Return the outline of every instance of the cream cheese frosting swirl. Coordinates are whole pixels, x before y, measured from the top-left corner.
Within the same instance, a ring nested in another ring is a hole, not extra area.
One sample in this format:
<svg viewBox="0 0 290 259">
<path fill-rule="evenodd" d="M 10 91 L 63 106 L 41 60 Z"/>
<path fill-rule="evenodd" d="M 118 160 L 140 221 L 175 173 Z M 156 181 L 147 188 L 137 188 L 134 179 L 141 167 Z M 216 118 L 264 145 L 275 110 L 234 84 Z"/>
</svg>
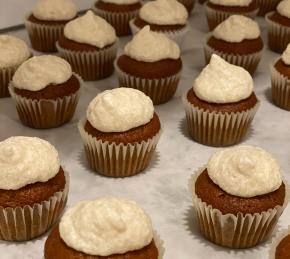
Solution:
<svg viewBox="0 0 290 259">
<path fill-rule="evenodd" d="M 279 14 L 285 17 L 290 18 L 290 0 L 284 0 L 282 1 L 278 4 L 276 9 Z"/>
<path fill-rule="evenodd" d="M 76 42 L 87 44 L 94 46 L 98 48 L 103 48 L 116 42 L 117 37 L 116 36 L 115 30 L 107 21 L 100 17 L 96 15 L 91 11 L 89 11 L 84 15 L 71 21 L 65 25 L 64 32 L 65 37 Z"/>
<path fill-rule="evenodd" d="M 161 25 L 184 25 L 187 23 L 188 13 L 186 9 L 182 4 L 175 0 L 156 0 L 154 1 L 150 1 L 143 5 L 140 10 L 139 13 L 140 18 L 145 21 L 152 24 Z"/>
<path fill-rule="evenodd" d="M 240 7 L 249 6 L 252 2 L 254 0 L 209 0 L 210 3 L 223 6 L 242 6 Z"/>
<path fill-rule="evenodd" d="M 213 34 L 215 38 L 223 40 L 227 42 L 241 42 L 244 40 L 250 40 L 259 38 L 260 34 L 260 30 L 258 25 L 255 21 L 250 18 L 240 15 L 233 15 L 221 23 L 214 29 Z"/>
<path fill-rule="evenodd" d="M 19 136 L 15 137 L 12 137 L 0 142 L 0 189 L 9 190 L 17 190 L 29 184 L 32 184 L 38 182 L 45 182 L 54 177 L 59 172 L 60 164 L 58 153 L 56 149 L 47 141 L 34 137 L 26 137 Z"/>
<path fill-rule="evenodd" d="M 207 102 L 212 103 L 235 103 L 247 98 L 252 94 L 253 90 L 253 80 L 250 74 L 244 68 L 230 64 L 217 55 L 213 54 L 211 58 L 210 62 L 202 71 L 199 76 L 195 80 L 193 85 L 193 89 L 198 98 Z"/>
<path fill-rule="evenodd" d="M 38 91 L 43 89 L 50 84 L 60 84 L 65 82 L 72 76 L 72 72 L 70 64 L 65 60 L 59 57 L 50 55 L 45 55 L 41 56 L 35 56 L 31 58 L 26 61 L 18 68 L 13 77 L 12 82 L 13 86 L 19 89 L 23 89 L 31 91 Z"/>
<path fill-rule="evenodd" d="M 123 254 L 127 252 L 141 249 L 149 244 L 153 239 L 153 233 L 152 224 L 150 219 L 143 209 L 138 206 L 135 202 L 111 197 L 87 201 L 82 201 L 67 211 L 62 218 L 59 227 L 60 235 L 63 241 L 70 247 L 76 250 L 90 255 L 101 256 L 109 256 L 115 254 Z"/>
<path fill-rule="evenodd" d="M 180 50 L 177 44 L 173 41 L 168 38 L 163 34 L 151 31 L 150 30 L 150 26 L 147 25 L 138 32 L 133 38 L 125 47 L 124 51 L 126 55 L 136 60 L 146 62 L 154 62 L 166 59 L 178 59 L 180 56 Z"/>
<path fill-rule="evenodd" d="M 120 5 L 129 5 L 134 4 L 140 2 L 140 0 L 101 0 L 102 2 L 115 4 Z"/>
<path fill-rule="evenodd" d="M 287 65 L 290 65 L 290 44 L 288 44 L 286 49 L 284 51 L 281 57 L 282 61 Z"/>
<path fill-rule="evenodd" d="M 251 146 L 239 146 L 237 147 L 225 149 L 214 154 L 210 159 L 207 166 L 207 169 L 210 179 L 222 189 L 229 194 L 236 196 L 248 198 L 249 197 L 254 197 L 272 192 L 278 189 L 282 185 L 281 168 L 271 154 L 260 148 Z"/>
</svg>

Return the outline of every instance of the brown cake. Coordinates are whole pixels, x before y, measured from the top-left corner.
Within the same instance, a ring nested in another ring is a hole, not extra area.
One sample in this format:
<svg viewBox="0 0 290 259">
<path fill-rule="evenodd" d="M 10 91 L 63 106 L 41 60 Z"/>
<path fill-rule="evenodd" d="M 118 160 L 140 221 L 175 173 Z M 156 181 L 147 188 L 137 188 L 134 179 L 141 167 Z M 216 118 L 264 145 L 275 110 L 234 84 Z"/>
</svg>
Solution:
<svg viewBox="0 0 290 259">
<path fill-rule="evenodd" d="M 283 238 L 277 246 L 275 253 L 275 259 L 289 259 L 290 257 L 290 234 L 289 234 Z"/>
</svg>

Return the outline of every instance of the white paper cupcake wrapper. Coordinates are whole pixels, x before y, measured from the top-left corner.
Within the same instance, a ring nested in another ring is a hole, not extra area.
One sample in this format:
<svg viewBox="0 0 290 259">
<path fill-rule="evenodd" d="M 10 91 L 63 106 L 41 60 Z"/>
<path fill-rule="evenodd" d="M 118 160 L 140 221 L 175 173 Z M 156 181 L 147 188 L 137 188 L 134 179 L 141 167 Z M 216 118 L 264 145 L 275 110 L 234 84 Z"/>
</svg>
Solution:
<svg viewBox="0 0 290 259">
<path fill-rule="evenodd" d="M 6 208 L 0 207 L 0 239 L 10 241 L 23 241 L 30 240 L 41 235 L 47 231 L 56 221 L 59 217 L 65 207 L 67 199 L 69 188 L 69 176 L 67 172 L 65 172 L 66 183 L 63 191 L 57 192 L 46 201 L 40 202 L 42 203 L 37 203 L 32 206 L 28 206 L 12 208 L 8 207 Z"/>
<path fill-rule="evenodd" d="M 177 89 L 180 78 L 181 73 L 180 72 L 174 75 L 164 78 L 149 79 L 136 77 L 134 75 L 130 75 L 124 72 L 118 67 L 117 62 L 115 62 L 115 69 L 117 73 L 119 82 L 119 87 L 125 87 L 134 88 L 139 90 L 143 92 L 150 97 L 155 105 L 164 103 L 171 99 Z"/>
<path fill-rule="evenodd" d="M 272 241 L 269 252 L 269 259 L 275 259 L 275 257 L 276 249 L 278 245 L 284 238 L 290 234 L 290 225 L 288 228 L 278 232 L 272 240 Z"/>
<path fill-rule="evenodd" d="M 147 140 L 140 143 L 125 144 L 121 143 L 120 144 L 110 143 L 107 141 L 104 142 L 95 138 L 89 134 L 84 130 L 84 126 L 86 121 L 85 117 L 79 121 L 78 126 L 79 131 L 82 139 L 84 143 L 86 153 L 89 164 L 92 169 L 98 173 L 110 177 L 126 177 L 134 175 L 140 172 L 146 168 L 149 164 L 158 142 L 162 131 L 161 129 L 155 136 Z"/>
<path fill-rule="evenodd" d="M 280 1 L 281 0 L 256 0 L 259 7 L 259 11 L 258 14 L 259 16 L 263 16 L 267 13 L 271 11 L 275 10 L 275 9 L 277 5 Z"/>
<path fill-rule="evenodd" d="M 6 97 L 10 96 L 8 88 L 10 82 L 14 74 L 18 67 L 11 67 L 9 68 L 4 68 L 0 69 L 0 98 L 2 97 Z"/>
<path fill-rule="evenodd" d="M 195 183 L 198 177 L 203 171 L 206 168 L 204 167 L 197 170 L 191 177 L 189 181 L 189 188 L 193 201 L 193 205 L 200 228 L 205 237 L 212 242 L 222 246 L 233 248 L 243 248 L 252 247 L 266 240 L 272 232 L 279 218 L 289 201 L 289 187 L 287 182 L 283 181 L 286 188 L 285 200 L 283 206 L 277 206 L 274 208 L 261 213 L 249 214 L 244 215 L 240 212 L 238 215 L 230 214 L 225 214 L 202 201 L 195 193 Z"/>
</svg>

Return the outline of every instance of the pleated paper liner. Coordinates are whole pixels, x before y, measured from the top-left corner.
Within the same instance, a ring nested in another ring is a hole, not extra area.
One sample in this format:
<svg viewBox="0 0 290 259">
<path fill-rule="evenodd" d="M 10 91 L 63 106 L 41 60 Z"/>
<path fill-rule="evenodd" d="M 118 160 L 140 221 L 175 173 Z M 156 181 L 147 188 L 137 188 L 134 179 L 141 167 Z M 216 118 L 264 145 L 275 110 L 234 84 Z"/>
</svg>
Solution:
<svg viewBox="0 0 290 259">
<path fill-rule="evenodd" d="M 76 74 L 74 74 L 78 79 L 80 83 L 80 89 L 76 92 L 70 95 L 55 99 L 44 99 L 36 100 L 23 97 L 15 93 L 12 85 L 9 86 L 9 89 L 11 96 L 15 102 L 19 118 L 23 124 L 33 128 L 44 129 L 58 127 L 62 125 L 71 120 L 74 114 L 79 98 L 80 90 L 82 86 L 83 82 L 81 78 Z"/>
<path fill-rule="evenodd" d="M 205 145 L 218 147 L 223 146 L 228 146 L 233 145 L 242 141 L 246 134 L 254 117 L 259 106 L 259 100 L 253 108 L 244 111 L 238 112 L 225 113 L 219 112 L 210 112 L 206 110 L 199 108 L 191 104 L 187 99 L 187 93 L 185 93 L 182 98 L 184 104 L 187 122 L 188 130 L 190 135 L 195 141 Z"/>
<path fill-rule="evenodd" d="M 195 183 L 199 175 L 201 174 L 205 167 L 204 168 L 197 170 L 191 177 L 189 181 L 189 187 L 193 200 L 193 205 L 198 223 L 202 233 L 206 238 L 215 244 L 231 248 L 246 248 L 253 247 L 269 238 L 276 225 L 279 218 L 289 201 L 289 185 L 284 181 L 286 188 L 286 194 L 284 204 L 283 206 L 277 206 L 274 208 L 261 213 L 249 214 L 245 214 L 239 213 L 238 215 L 230 214 L 223 214 L 220 210 L 216 209 L 202 201 L 195 193 Z"/>
<path fill-rule="evenodd" d="M 87 159 L 89 163 L 90 168 L 100 174 L 105 176 L 112 177 L 125 177 L 132 176 L 142 171 L 147 167 L 150 162 L 161 134 L 162 130 L 159 131 L 155 136 L 140 143 L 135 142 L 128 144 L 119 143 L 121 144 L 110 143 L 106 141 L 99 140 L 87 133 L 84 129 L 84 127 L 86 120 L 84 117 L 78 124 L 78 128 L 84 144 Z"/>
<path fill-rule="evenodd" d="M 42 203 L 37 203 L 32 206 L 28 206 L 12 208 L 8 207 L 6 208 L 0 207 L 0 239 L 8 241 L 23 241 L 30 240 L 39 236 L 46 232 L 56 221 L 59 217 L 65 207 L 67 201 L 67 197 L 69 188 L 69 176 L 67 172 L 65 172 L 66 183 L 63 191 L 57 192 L 46 201 L 40 202 Z"/>
<path fill-rule="evenodd" d="M 164 241 L 161 238 L 157 232 L 157 231 L 154 230 L 153 233 L 153 237 L 156 247 L 158 250 L 158 259 L 163 259 L 165 251 L 164 245 Z"/>
<path fill-rule="evenodd" d="M 4 97 L 8 97 L 10 96 L 8 88 L 10 81 L 11 81 L 14 74 L 17 69 L 17 67 L 11 67 L 9 68 L 1 68 L 0 71 L 0 98 Z"/>
<path fill-rule="evenodd" d="M 97 51 L 74 51 L 62 48 L 58 43 L 56 43 L 57 49 L 63 58 L 67 60 L 71 64 L 72 70 L 81 76 L 83 80 L 88 81 L 92 81 L 102 79 L 108 77 L 113 73 L 114 69 L 114 61 L 116 57 L 117 51 L 118 41 L 110 46 L 104 48 Z"/>
<path fill-rule="evenodd" d="M 282 53 L 290 42 L 290 27 L 285 26 L 275 22 L 269 19 L 269 17 L 275 12 L 271 12 L 267 14 L 266 13 L 265 17 L 268 33 L 268 42 L 269 48 L 273 51 L 278 53 Z"/>
<path fill-rule="evenodd" d="M 183 4 L 186 8 L 189 14 L 190 14 L 193 9 L 195 5 L 195 0 L 178 0 L 179 2 Z"/>
<path fill-rule="evenodd" d="M 161 104 L 166 102 L 170 100 L 175 93 L 180 79 L 180 72 L 169 77 L 162 78 L 150 79 L 135 77 L 134 75 L 130 75 L 124 72 L 118 67 L 117 62 L 115 62 L 115 69 L 117 73 L 119 82 L 119 87 L 125 87 L 134 88 L 139 90 L 143 92 L 152 99 L 154 105 Z"/>
<path fill-rule="evenodd" d="M 279 244 L 286 236 L 290 235 L 290 227 L 288 227 L 288 228 L 278 232 L 272 240 L 269 251 L 269 259 L 275 259 L 275 257 L 276 249 Z"/>
<path fill-rule="evenodd" d="M 276 7 L 280 1 L 281 0 L 256 0 L 259 7 L 259 8 L 258 16 L 263 16 L 267 13 L 271 11 L 275 10 Z"/>
</svg>

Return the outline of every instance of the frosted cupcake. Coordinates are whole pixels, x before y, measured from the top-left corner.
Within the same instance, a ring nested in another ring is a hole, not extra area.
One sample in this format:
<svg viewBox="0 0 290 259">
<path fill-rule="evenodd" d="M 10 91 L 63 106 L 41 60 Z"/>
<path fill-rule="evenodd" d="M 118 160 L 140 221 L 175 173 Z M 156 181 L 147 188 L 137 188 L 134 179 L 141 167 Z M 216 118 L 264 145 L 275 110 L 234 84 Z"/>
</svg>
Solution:
<svg viewBox="0 0 290 259">
<path fill-rule="evenodd" d="M 284 229 L 284 230 L 279 232 L 272 241 L 272 243 L 270 249 L 270 254 L 269 259 L 286 259 L 290 258 L 290 227 L 287 228 L 289 229 Z"/>
<path fill-rule="evenodd" d="M 105 91 L 97 95 L 91 102 L 88 107 L 86 117 L 79 122 L 78 126 L 84 145 L 86 154 L 90 167 L 95 171 L 100 174 L 111 177 L 125 177 L 137 174 L 146 168 L 150 162 L 161 133 L 161 126 L 158 116 L 154 111 L 154 107 L 151 99 L 141 92 L 135 89 L 129 88 L 119 88 Z"/>
<path fill-rule="evenodd" d="M 180 50 L 177 44 L 162 34 L 151 31 L 149 26 L 144 26 L 125 47 L 123 55 L 118 58 L 115 66 L 118 75 L 120 87 L 126 87 L 135 88 L 143 92 L 151 98 L 154 104 L 160 104 L 168 101 L 174 94 L 177 88 L 179 82 L 182 66 L 182 62 L 180 56 Z"/>
<path fill-rule="evenodd" d="M 236 65 L 244 67 L 249 73 L 253 74 L 257 67 L 262 55 L 263 46 L 263 42 L 260 34 L 260 30 L 258 24 L 253 20 L 247 17 L 239 15 L 232 15 L 224 21 L 218 25 L 208 37 L 204 49 L 205 53 L 206 63 L 208 63 L 213 53 L 218 55 L 230 63 Z"/>
<path fill-rule="evenodd" d="M 20 65 L 32 55 L 28 47 L 24 41 L 20 39 L 13 36 L 7 35 L 0 35 L 0 98 L 9 96 L 8 86 L 11 79 L 12 79 L 13 75 L 18 67 Z"/>
<path fill-rule="evenodd" d="M 204 68 L 200 74 L 195 80 L 192 87 L 183 97 L 189 133 L 194 140 L 202 144 L 212 146 L 226 146 L 233 145 L 242 141 L 246 134 L 257 110 L 259 103 L 253 90 L 253 80 L 250 74 L 241 67 L 229 64 L 217 55 L 213 54 L 209 64 Z"/>
<path fill-rule="evenodd" d="M 25 25 L 28 32 L 33 49 L 43 52 L 56 52 L 56 48 L 55 44 L 58 39 L 61 35 L 64 27 L 66 23 L 76 17 L 76 7 L 72 1 L 73 0 L 39 0 L 31 13 L 25 19 Z"/>
<path fill-rule="evenodd" d="M 279 165 L 272 155 L 260 148 L 249 146 L 240 146 L 223 150 L 216 153 L 211 157 L 205 168 L 201 169 L 191 178 L 189 186 L 193 197 L 193 203 L 197 218 L 198 223 L 203 234 L 207 239 L 216 244 L 232 248 L 245 248 L 252 247 L 268 239 L 276 225 L 278 220 L 289 200 L 289 187 L 283 182 Z"/>
<path fill-rule="evenodd" d="M 44 56 L 36 56 L 25 61 L 16 71 L 10 84 L 9 89 L 11 96 L 15 101 L 18 114 L 20 119 L 23 124 L 33 128 L 50 128 L 57 127 L 67 122 L 73 117 L 79 98 L 79 92 L 82 82 L 81 78 L 76 74 L 72 73 L 70 64 L 63 59 L 55 56 L 46 55 Z"/>
<path fill-rule="evenodd" d="M 117 37 L 114 28 L 101 17 L 94 15 L 92 11 L 88 11 L 86 14 L 70 22 L 65 26 L 63 35 L 62 35 L 57 43 L 57 48 L 60 53 L 71 65 L 73 70 L 80 75 L 85 80 L 97 80 L 105 78 L 111 75 L 114 69 L 113 63 L 117 52 Z"/>
<path fill-rule="evenodd" d="M 274 10 L 281 0 L 256 0 L 257 2 L 258 7 L 259 5 L 259 10 L 258 14 L 259 16 L 263 16 L 267 13 Z"/>
<path fill-rule="evenodd" d="M 54 147 L 46 141 L 38 138 L 24 137 L 12 137 L 0 142 L 0 168 L 1 172 L 0 177 L 0 212 L 1 216 L 0 225 L 0 239 L 11 241 L 23 241 L 32 239 L 46 232 L 58 218 L 62 212 L 66 204 L 69 180 L 67 175 L 63 170 L 60 164 L 58 153 Z"/>
</svg>

